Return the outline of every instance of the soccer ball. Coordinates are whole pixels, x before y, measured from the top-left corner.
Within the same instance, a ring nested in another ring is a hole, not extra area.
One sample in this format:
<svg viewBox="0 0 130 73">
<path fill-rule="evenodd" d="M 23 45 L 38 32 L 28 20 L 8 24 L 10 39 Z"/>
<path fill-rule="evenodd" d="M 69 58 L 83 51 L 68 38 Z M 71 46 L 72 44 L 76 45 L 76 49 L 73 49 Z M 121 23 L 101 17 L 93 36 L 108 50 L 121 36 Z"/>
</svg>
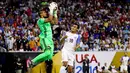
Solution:
<svg viewBox="0 0 130 73">
<path fill-rule="evenodd" d="M 58 6 L 56 2 L 51 2 L 50 5 L 51 6 L 55 8 L 59 7 Z"/>
</svg>

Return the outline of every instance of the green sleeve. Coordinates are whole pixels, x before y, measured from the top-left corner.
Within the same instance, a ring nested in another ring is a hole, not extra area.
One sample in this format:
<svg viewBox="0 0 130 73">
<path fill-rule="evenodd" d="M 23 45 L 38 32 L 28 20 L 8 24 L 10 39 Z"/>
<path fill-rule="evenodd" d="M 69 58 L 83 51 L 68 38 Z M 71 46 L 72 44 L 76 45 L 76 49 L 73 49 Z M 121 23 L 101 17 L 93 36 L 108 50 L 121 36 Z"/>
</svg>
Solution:
<svg viewBox="0 0 130 73">
<path fill-rule="evenodd" d="M 38 25 L 40 25 L 44 24 L 45 20 L 44 18 L 40 18 L 37 22 Z"/>
<path fill-rule="evenodd" d="M 39 27 L 41 32 L 45 30 L 44 29 L 43 27 L 45 19 L 41 18 L 37 21 L 38 27 Z"/>
<path fill-rule="evenodd" d="M 40 29 L 40 33 L 39 37 L 44 38 L 45 34 L 44 36 L 45 29 L 44 26 L 45 22 L 44 24 L 45 19 L 44 18 L 40 18 L 37 22 L 37 24 Z"/>
</svg>

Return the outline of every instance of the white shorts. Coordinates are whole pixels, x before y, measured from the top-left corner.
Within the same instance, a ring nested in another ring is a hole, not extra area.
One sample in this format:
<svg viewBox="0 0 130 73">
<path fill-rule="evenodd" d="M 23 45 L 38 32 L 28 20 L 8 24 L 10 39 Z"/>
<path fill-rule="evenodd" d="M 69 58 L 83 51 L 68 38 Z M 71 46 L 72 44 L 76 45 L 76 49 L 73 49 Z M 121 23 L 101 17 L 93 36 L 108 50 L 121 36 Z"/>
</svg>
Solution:
<svg viewBox="0 0 130 73">
<path fill-rule="evenodd" d="M 127 71 L 127 66 L 125 65 L 121 65 L 120 68 L 120 72 Z"/>
<path fill-rule="evenodd" d="M 69 62 L 68 63 L 68 65 L 73 66 L 75 65 L 73 65 L 74 63 L 75 57 L 74 53 L 68 51 L 62 50 L 62 62 L 65 61 Z"/>
</svg>

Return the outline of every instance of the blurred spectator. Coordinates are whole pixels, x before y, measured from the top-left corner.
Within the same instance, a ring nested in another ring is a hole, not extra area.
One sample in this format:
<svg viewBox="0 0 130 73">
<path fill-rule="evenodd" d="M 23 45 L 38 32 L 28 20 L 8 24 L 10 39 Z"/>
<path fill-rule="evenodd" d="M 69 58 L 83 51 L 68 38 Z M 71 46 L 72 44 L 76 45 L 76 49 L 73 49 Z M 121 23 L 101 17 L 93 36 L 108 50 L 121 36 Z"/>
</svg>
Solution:
<svg viewBox="0 0 130 73">
<path fill-rule="evenodd" d="M 13 51 L 14 42 L 17 41 L 12 37 L 10 36 L 8 40 L 7 41 L 7 46 L 9 51 Z"/>
<path fill-rule="evenodd" d="M 18 37 L 17 35 L 16 40 L 17 46 L 17 50 L 19 50 L 22 42 L 22 40 L 19 35 Z"/>
<path fill-rule="evenodd" d="M 80 44 L 81 50 L 82 51 L 88 51 L 89 49 L 89 47 L 86 41 L 83 41 L 83 38 Z"/>
<path fill-rule="evenodd" d="M 24 52 L 24 49 L 22 45 L 21 45 L 19 49 L 20 52 Z"/>
<path fill-rule="evenodd" d="M 88 57 L 86 55 L 86 57 L 83 61 L 83 73 L 89 73 L 89 65 L 90 61 Z"/>
<path fill-rule="evenodd" d="M 30 49 L 34 50 L 32 51 L 37 51 L 35 39 L 33 38 L 31 38 L 29 42 L 29 45 Z"/>
<path fill-rule="evenodd" d="M 89 35 L 85 27 L 84 27 L 82 35 L 83 40 L 86 41 L 88 40 Z"/>
<path fill-rule="evenodd" d="M 22 40 L 22 42 L 23 45 L 22 45 L 25 52 L 26 50 L 27 52 L 28 48 L 26 48 L 26 46 L 28 43 L 27 37 L 25 35 Z"/>
<path fill-rule="evenodd" d="M 40 43 L 40 38 L 36 37 L 38 38 L 35 38 L 36 46 L 37 47 L 37 51 L 40 51 L 41 50 Z"/>
<path fill-rule="evenodd" d="M 102 68 L 99 62 L 98 65 L 97 64 L 96 69 L 97 73 L 101 73 L 102 72 Z"/>
<path fill-rule="evenodd" d="M 106 73 L 111 73 L 108 69 L 107 63 L 104 63 L 104 66 L 102 68 L 103 71 L 101 72 Z"/>
<path fill-rule="evenodd" d="M 115 65 L 111 65 L 109 69 L 110 71 L 110 72 L 114 73 L 118 73 L 118 72 L 115 67 Z"/>
</svg>

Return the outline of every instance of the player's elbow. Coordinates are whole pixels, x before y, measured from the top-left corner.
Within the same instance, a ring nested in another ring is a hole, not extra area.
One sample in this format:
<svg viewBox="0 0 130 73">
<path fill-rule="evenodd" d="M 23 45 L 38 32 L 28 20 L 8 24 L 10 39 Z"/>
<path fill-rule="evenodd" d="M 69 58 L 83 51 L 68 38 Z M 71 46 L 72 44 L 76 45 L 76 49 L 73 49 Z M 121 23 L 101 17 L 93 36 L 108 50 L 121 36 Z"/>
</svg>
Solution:
<svg viewBox="0 0 130 73">
<path fill-rule="evenodd" d="M 53 21 L 52 19 L 51 24 L 58 24 L 58 21 Z"/>
<path fill-rule="evenodd" d="M 50 17 L 49 20 L 49 22 L 52 22 L 53 19 Z"/>
<path fill-rule="evenodd" d="M 55 22 L 53 21 L 51 21 L 51 24 L 55 24 Z"/>
<path fill-rule="evenodd" d="M 58 24 L 58 22 L 54 22 L 53 24 Z"/>
<path fill-rule="evenodd" d="M 48 22 L 52 22 L 53 18 L 54 17 L 50 15 L 45 21 Z"/>
<path fill-rule="evenodd" d="M 50 22 L 53 21 L 49 18 L 48 18 L 44 21 L 46 22 Z"/>
<path fill-rule="evenodd" d="M 58 20 L 57 21 L 56 19 L 55 24 L 58 24 Z"/>
</svg>

